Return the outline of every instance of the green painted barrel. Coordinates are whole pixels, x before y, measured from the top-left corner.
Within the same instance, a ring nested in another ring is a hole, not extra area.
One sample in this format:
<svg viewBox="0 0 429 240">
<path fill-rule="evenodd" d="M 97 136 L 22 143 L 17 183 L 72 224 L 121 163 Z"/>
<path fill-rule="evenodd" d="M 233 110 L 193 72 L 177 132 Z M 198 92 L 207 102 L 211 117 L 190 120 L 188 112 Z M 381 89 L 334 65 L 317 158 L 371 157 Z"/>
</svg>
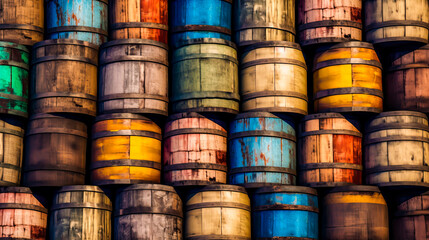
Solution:
<svg viewBox="0 0 429 240">
<path fill-rule="evenodd" d="M 197 39 L 187 40 L 178 48 L 173 52 L 172 75 L 172 84 L 173 92 L 171 101 L 173 112 L 188 112 L 192 111 L 201 112 L 219 112 L 233 114 L 237 114 L 239 109 L 238 65 L 237 54 L 235 44 L 227 40 L 210 38 Z"/>
<path fill-rule="evenodd" d="M 0 113 L 5 114 L 15 115 L 23 117 L 28 117 L 27 109 L 29 76 L 29 51 L 25 46 L 13 43 L 0 41 Z"/>
</svg>

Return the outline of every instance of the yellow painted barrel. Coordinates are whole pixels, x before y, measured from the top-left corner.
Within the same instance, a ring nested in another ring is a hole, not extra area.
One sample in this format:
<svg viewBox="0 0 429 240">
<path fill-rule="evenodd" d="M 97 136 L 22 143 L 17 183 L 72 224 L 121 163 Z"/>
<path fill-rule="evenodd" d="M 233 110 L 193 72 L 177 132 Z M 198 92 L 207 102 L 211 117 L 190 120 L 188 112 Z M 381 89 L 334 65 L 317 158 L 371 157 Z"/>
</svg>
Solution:
<svg viewBox="0 0 429 240">
<path fill-rule="evenodd" d="M 364 112 L 377 113 L 382 112 L 383 108 L 382 75 L 382 66 L 372 45 L 364 42 L 351 41 L 334 45 L 326 48 L 320 49 L 316 55 L 313 67 L 313 72 L 314 112 Z"/>
<path fill-rule="evenodd" d="M 97 185 L 126 184 L 149 183 L 160 183 L 161 157 L 161 128 L 149 119 L 136 114 L 124 113 L 117 113 L 113 114 L 107 114 L 97 117 L 92 129 L 92 151 L 91 174 L 91 183 Z"/>
</svg>

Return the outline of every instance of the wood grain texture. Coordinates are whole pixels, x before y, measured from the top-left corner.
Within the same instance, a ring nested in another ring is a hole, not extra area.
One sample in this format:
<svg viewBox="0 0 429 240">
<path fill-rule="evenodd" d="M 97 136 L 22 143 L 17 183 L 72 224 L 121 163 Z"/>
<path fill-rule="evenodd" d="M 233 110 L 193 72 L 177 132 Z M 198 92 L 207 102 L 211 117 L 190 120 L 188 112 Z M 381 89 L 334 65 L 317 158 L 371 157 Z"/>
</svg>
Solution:
<svg viewBox="0 0 429 240">
<path fill-rule="evenodd" d="M 31 109 L 32 113 L 71 113 L 92 116 L 96 116 L 97 84 L 98 46 L 86 42 L 68 39 L 57 39 L 55 40 L 46 40 L 33 46 L 32 74 L 30 87 L 31 93 Z"/>
<path fill-rule="evenodd" d="M 98 113 L 113 113 L 118 112 L 139 113 L 154 114 L 164 116 L 168 116 L 168 46 L 158 42 L 150 40 L 130 39 L 111 41 L 103 45 L 100 51 L 99 97 L 98 108 Z"/>
<path fill-rule="evenodd" d="M 168 42 L 168 0 L 112 0 L 109 5 L 109 18 L 110 40 L 127 39 L 147 39 L 161 42 L 167 44 Z"/>
<path fill-rule="evenodd" d="M 26 134 L 23 177 L 23 186 L 35 187 L 62 186 L 77 184 L 84 184 L 85 176 L 87 136 L 87 126 L 83 123 L 76 120 L 49 114 L 37 114 L 30 117 Z"/>
<path fill-rule="evenodd" d="M 299 134 L 298 149 L 300 149 L 298 156 L 299 168 L 300 170 L 298 175 L 300 184 L 313 187 L 329 187 L 353 184 L 362 184 L 362 134 L 361 134 L 358 121 L 337 113 L 323 113 L 321 114 L 314 114 L 306 116 L 302 121 L 299 128 Z"/>
<path fill-rule="evenodd" d="M 64 239 L 101 240 L 111 240 L 111 220 L 112 204 L 110 200 L 99 187 L 87 185 L 75 185 L 71 186 L 62 187 L 56 194 L 53 201 L 50 213 L 49 224 L 49 233 L 50 239 Z"/>
<path fill-rule="evenodd" d="M 24 124 L 22 122 L 15 119 L 4 117 L 0 117 L 0 186 L 16 186 L 20 184 L 21 178 L 21 171 L 23 155 Z"/>
<path fill-rule="evenodd" d="M 241 111 L 257 111 L 278 112 L 291 113 L 301 115 L 307 115 L 307 70 L 305 60 L 300 47 L 298 44 L 287 42 L 276 42 L 272 41 L 250 45 L 248 48 L 244 48 L 240 63 L 240 77 Z"/>
<path fill-rule="evenodd" d="M 225 129 L 224 124 L 203 115 L 195 113 L 172 114 L 164 129 L 163 161 L 164 181 L 168 185 L 179 186 L 206 185 L 213 183 L 227 183 L 227 132 Z"/>
<path fill-rule="evenodd" d="M 31 46 L 36 43 L 43 40 L 44 34 L 44 0 L 2 0 L 0 3 L 0 40 L 4 41 L 13 42 L 19 44 Z"/>
<path fill-rule="evenodd" d="M 137 184 L 126 188 L 119 192 L 116 198 L 115 205 L 114 232 L 114 240 L 156 240 L 160 239 L 171 240 L 179 240 L 183 239 L 183 218 L 182 201 L 175 191 L 173 187 L 156 184 Z"/>
</svg>

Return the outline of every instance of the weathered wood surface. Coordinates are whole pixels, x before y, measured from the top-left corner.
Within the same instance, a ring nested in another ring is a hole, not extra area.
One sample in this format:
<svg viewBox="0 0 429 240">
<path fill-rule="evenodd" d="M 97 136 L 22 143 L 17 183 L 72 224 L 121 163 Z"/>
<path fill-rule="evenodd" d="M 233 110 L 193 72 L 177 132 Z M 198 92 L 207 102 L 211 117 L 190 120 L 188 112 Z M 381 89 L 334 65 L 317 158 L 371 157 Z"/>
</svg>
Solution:
<svg viewBox="0 0 429 240">
<path fill-rule="evenodd" d="M 237 52 L 234 43 L 225 40 L 212 38 L 188 40 L 184 45 L 174 51 L 172 59 L 172 99 L 172 111 L 176 113 L 193 111 L 196 112 L 220 112 L 233 114 L 237 114 L 239 110 L 239 102 L 240 98 L 239 93 Z"/>
<path fill-rule="evenodd" d="M 130 184 L 134 184 L 146 182 L 152 183 L 159 183 L 161 176 L 161 128 L 148 118 L 136 114 L 118 113 L 116 114 L 107 114 L 98 116 L 92 128 L 92 150 L 91 173 L 91 183 L 95 185 Z"/>
<path fill-rule="evenodd" d="M 31 187 L 63 186 L 77 184 L 84 184 L 85 176 L 86 157 L 87 135 L 87 126 L 82 122 L 72 119 L 49 114 L 35 114 L 30 117 L 26 134 L 23 177 L 23 185 Z"/>
<path fill-rule="evenodd" d="M 358 121 L 347 116 L 337 113 L 324 113 L 320 114 L 314 114 L 306 116 L 302 121 L 299 128 L 299 134 L 298 149 L 300 150 L 298 155 L 299 169 L 299 180 L 300 184 L 312 187 L 329 187 L 353 184 L 362 185 L 362 135 Z"/>
<path fill-rule="evenodd" d="M 22 121 L 18 121 L 12 118 L 3 117 L 0 118 L 0 186 L 14 186 L 20 185 L 23 154 L 24 125 Z"/>
<path fill-rule="evenodd" d="M 241 111 L 255 111 L 282 112 L 303 115 L 307 115 L 307 104 L 308 100 L 307 93 L 307 68 L 303 54 L 299 45 L 295 43 L 285 42 L 276 42 L 272 41 L 255 44 L 243 49 L 240 64 L 240 77 Z"/>
<path fill-rule="evenodd" d="M 295 37 L 296 33 L 295 26 L 295 0 L 235 0 L 234 30 L 235 42 L 240 46 L 252 44 L 263 41 L 284 41 L 295 42 Z"/>
<path fill-rule="evenodd" d="M 385 98 L 384 101 L 386 110 L 408 110 L 429 113 L 429 45 L 424 45 L 426 46 L 410 50 L 397 50 L 391 53 L 389 57 L 387 71 L 385 76 L 384 87 Z"/>
<path fill-rule="evenodd" d="M 297 25 L 299 41 L 302 46 L 312 45 L 316 46 L 325 43 L 341 42 L 353 40 L 362 41 L 362 0 L 345 0 L 341 1 L 323 0 L 313 1 L 303 0 L 299 0 L 297 9 L 298 19 Z"/>
<path fill-rule="evenodd" d="M 0 40 L 3 41 L 13 42 L 19 44 L 30 46 L 38 42 L 43 40 L 44 34 L 44 0 L 2 0 L 0 3 Z"/>
<path fill-rule="evenodd" d="M 112 0 L 109 5 L 109 20 L 110 40 L 127 39 L 146 39 L 158 41 L 167 44 L 168 42 L 168 0 Z"/>
<path fill-rule="evenodd" d="M 50 239 L 91 240 L 111 240 L 111 222 L 112 204 L 110 200 L 99 187 L 87 185 L 76 185 L 74 186 L 67 186 L 60 189 L 55 196 L 50 210 L 49 227 L 49 233 Z"/>
<path fill-rule="evenodd" d="M 428 43 L 429 23 L 429 4 L 427 0 L 364 0 L 365 18 L 365 23 L 364 27 L 366 34 L 366 41 L 383 46 L 399 46 L 403 44 L 422 43 Z"/>
<path fill-rule="evenodd" d="M 274 186 L 272 187 L 266 187 L 258 189 L 253 195 L 252 200 L 252 225 L 253 239 L 259 240 L 272 239 L 318 239 L 318 219 L 319 213 L 317 191 L 308 187 L 294 186 Z"/>
<path fill-rule="evenodd" d="M 108 0 L 46 0 L 46 5 L 47 39 L 70 39 L 86 41 L 96 45 L 100 45 L 108 40 Z"/>
<path fill-rule="evenodd" d="M 428 119 L 425 114 L 417 112 L 407 111 L 393 111 L 382 113 L 368 123 L 364 142 L 366 183 L 374 185 L 385 186 L 420 186 L 429 187 L 429 132 Z"/>
<path fill-rule="evenodd" d="M 321 48 L 314 59 L 313 76 L 314 112 L 364 112 L 377 113 L 382 112 L 383 108 L 382 75 L 382 67 L 377 55 L 372 45 L 364 42 L 351 41 L 333 45 L 325 48 Z"/>
<path fill-rule="evenodd" d="M 142 240 L 155 240 L 159 239 L 172 240 L 183 240 L 183 218 L 182 201 L 175 191 L 173 187 L 156 184 L 138 184 L 126 188 L 119 192 L 115 203 L 114 236 L 114 240 L 127 240 L 131 239 Z"/>
<path fill-rule="evenodd" d="M 230 160 L 229 183 L 243 186 L 247 188 L 255 188 L 279 184 L 292 185 L 296 185 L 296 134 L 293 121 L 285 118 L 280 118 L 270 113 L 264 112 L 252 112 L 240 114 L 230 123 L 229 138 L 229 156 Z"/>
<path fill-rule="evenodd" d="M 111 41 L 102 45 L 100 52 L 99 99 L 98 97 L 99 113 L 110 113 L 119 112 L 140 113 L 155 114 L 164 116 L 168 116 L 168 46 L 162 43 L 150 40 L 130 39 Z"/>
<path fill-rule="evenodd" d="M 186 203 L 185 223 L 185 239 L 230 239 L 251 240 L 251 215 L 250 200 L 244 188 L 239 186 L 229 185 L 213 184 L 200 189 L 195 192 L 190 194 Z"/>
<path fill-rule="evenodd" d="M 0 239 L 18 239 L 45 240 L 46 238 L 47 218 L 48 210 L 34 197 L 30 188 L 22 187 L 0 187 Z"/>
<path fill-rule="evenodd" d="M 322 223 L 320 239 L 333 240 L 355 239 L 364 240 L 389 240 L 389 234 L 388 207 L 378 187 L 370 186 L 357 185 L 355 186 L 349 186 L 337 187 L 332 190 L 323 198 L 321 208 L 322 212 L 321 225 Z"/>
<path fill-rule="evenodd" d="M 170 116 L 169 121 L 166 125 L 164 130 L 163 161 L 164 183 L 176 186 L 181 186 L 204 185 L 215 183 L 227 183 L 227 132 L 223 123 L 200 114 L 194 113 L 178 113 Z"/>
<path fill-rule="evenodd" d="M 57 39 L 55 40 L 48 40 L 38 43 L 33 46 L 33 52 L 31 84 L 31 109 L 32 113 L 70 113 L 87 115 L 92 116 L 96 116 L 97 84 L 98 46 L 86 42 L 68 39 Z"/>
</svg>

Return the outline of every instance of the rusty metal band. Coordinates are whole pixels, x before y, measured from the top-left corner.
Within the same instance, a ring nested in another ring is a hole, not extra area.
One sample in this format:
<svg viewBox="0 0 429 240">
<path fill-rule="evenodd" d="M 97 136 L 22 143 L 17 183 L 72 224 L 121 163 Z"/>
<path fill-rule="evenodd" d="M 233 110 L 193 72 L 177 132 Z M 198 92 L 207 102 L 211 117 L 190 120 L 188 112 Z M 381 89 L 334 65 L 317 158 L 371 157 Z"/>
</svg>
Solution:
<svg viewBox="0 0 429 240">
<path fill-rule="evenodd" d="M 106 114 L 117 113 L 128 113 L 147 114 L 155 114 L 159 115 L 168 116 L 168 111 L 166 110 L 151 109 L 147 108 L 141 109 L 143 108 L 129 108 L 125 109 L 123 108 L 115 109 L 113 108 L 109 110 L 100 110 L 100 113 Z M 102 109 L 104 104 L 106 103 L 102 102 L 99 102 L 99 108 Z"/>
<path fill-rule="evenodd" d="M 171 31 L 173 33 L 178 33 L 190 31 L 202 31 L 206 32 L 207 31 L 220 33 L 228 35 L 231 35 L 231 29 L 230 29 L 223 27 L 216 26 L 210 25 L 187 25 L 183 26 L 177 26 L 172 28 Z"/>
<path fill-rule="evenodd" d="M 382 110 L 381 108 L 371 107 L 338 107 L 336 108 L 330 108 L 319 110 L 320 113 L 335 112 L 340 113 L 359 112 L 365 112 L 378 113 L 382 112 Z"/>
<path fill-rule="evenodd" d="M 194 39 L 189 39 L 176 42 L 176 48 L 179 48 L 191 45 L 200 44 L 215 44 L 224 45 L 234 49 L 236 52 L 237 48 L 237 47 L 235 43 L 231 41 L 223 39 L 217 38 L 196 38 Z"/>
<path fill-rule="evenodd" d="M 92 101 L 97 101 L 97 96 L 92 95 L 84 93 L 63 92 L 62 92 L 43 92 L 45 93 L 40 93 L 32 95 L 30 99 L 33 100 L 45 98 L 58 97 L 64 97 L 77 98 L 86 99 Z"/>
<path fill-rule="evenodd" d="M 390 166 L 380 166 L 372 168 L 366 168 L 365 171 L 366 174 L 370 174 L 383 172 L 398 171 L 410 170 L 411 171 L 420 171 L 429 172 L 429 166 L 417 165 L 392 165 Z"/>
<path fill-rule="evenodd" d="M 110 30 L 116 30 L 126 28 L 146 28 L 157 29 L 161 30 L 168 31 L 168 25 L 158 23 L 146 22 L 121 22 L 119 23 L 110 24 L 109 26 Z"/>
<path fill-rule="evenodd" d="M 335 162 L 329 162 L 324 163 L 314 163 L 300 164 L 300 170 L 306 170 L 325 169 L 344 169 L 357 170 L 361 171 L 363 170 L 363 166 L 358 164 L 345 163 Z"/>
<path fill-rule="evenodd" d="M 37 43 L 33 45 L 33 52 L 35 52 L 35 49 L 42 47 L 64 45 L 74 45 L 92 49 L 96 51 L 100 50 L 99 49 L 99 46 L 95 44 L 90 43 L 90 42 L 72 39 L 51 39 L 49 40 L 45 40 Z"/>
<path fill-rule="evenodd" d="M 249 29 L 262 28 L 277 29 L 275 30 L 285 31 L 289 32 L 295 35 L 296 33 L 295 27 L 293 26 L 287 26 L 283 25 L 283 26 L 276 24 L 267 23 L 263 23 L 261 24 L 247 24 L 244 26 L 239 27 L 234 31 L 240 31 Z"/>
<path fill-rule="evenodd" d="M 166 96 L 152 94 L 142 93 L 121 93 L 119 94 L 112 94 L 99 96 L 98 101 L 102 102 L 107 101 L 125 99 L 144 99 L 159 100 L 167 103 L 169 102 L 169 98 Z"/>
<path fill-rule="evenodd" d="M 313 45 L 311 44 L 329 43 L 336 43 L 341 42 L 353 40 L 351 41 L 361 41 L 362 39 L 355 38 L 345 39 L 347 38 L 335 37 L 320 37 L 322 38 L 318 38 L 306 40 L 300 41 L 300 43 L 302 46 Z"/>
<path fill-rule="evenodd" d="M 56 192 L 58 193 L 62 192 L 60 193 L 81 192 L 83 191 L 88 192 L 95 192 L 104 194 L 104 191 L 97 186 L 89 185 L 70 185 L 68 186 L 64 186 L 60 188 L 61 189 Z"/>
<path fill-rule="evenodd" d="M 269 112 L 247 112 L 243 113 L 238 114 L 234 120 L 246 119 L 251 118 L 275 118 L 279 119 L 280 117 L 276 115 Z"/>
<path fill-rule="evenodd" d="M 99 180 L 91 179 L 91 184 L 98 185 L 96 186 L 117 185 L 126 185 L 141 184 L 145 184 L 145 183 L 149 184 L 153 184 L 153 181 L 148 180 L 136 179 L 115 179 Z"/>
<path fill-rule="evenodd" d="M 14 185 L 16 186 L 5 187 L 1 187 L 0 189 L 0 193 L 25 193 L 32 194 L 32 192 L 30 188 L 28 187 L 21 187 Z"/>
<path fill-rule="evenodd" d="M 265 59 L 260 59 L 243 63 L 240 65 L 240 69 L 242 70 L 250 67 L 265 64 L 282 64 L 295 65 L 304 68 L 306 71 L 307 69 L 307 65 L 303 62 L 295 59 L 283 58 L 267 58 Z"/>
<path fill-rule="evenodd" d="M 272 186 L 261 188 L 256 190 L 254 194 L 264 194 L 281 193 L 308 194 L 312 195 L 317 196 L 317 191 L 318 190 L 307 187 L 301 186 L 281 185 L 276 185 L 278 186 Z"/>
<path fill-rule="evenodd" d="M 321 48 L 322 52 L 323 51 L 330 49 L 350 48 L 363 48 L 375 50 L 373 44 L 367 42 L 357 41 L 347 41 L 345 42 L 337 43 L 333 45 L 326 48 Z"/>
<path fill-rule="evenodd" d="M 364 143 L 364 145 L 368 145 L 376 143 L 386 142 L 393 141 L 413 141 L 424 142 L 429 143 L 429 138 L 424 137 L 412 136 L 391 136 L 389 137 L 384 137 L 369 139 L 370 138 L 365 138 Z"/>
<path fill-rule="evenodd" d="M 15 186 L 20 183 L 14 182 L 1 180 L 0 183 L 0 187 L 6 187 Z M 21 170 L 18 171 L 21 172 Z"/>
<path fill-rule="evenodd" d="M 63 209 L 78 208 L 87 208 L 99 210 L 112 211 L 112 206 L 111 206 L 104 204 L 94 203 L 86 202 L 84 203 L 68 203 L 54 204 L 50 210 L 50 211 L 54 211 Z"/>
<path fill-rule="evenodd" d="M 265 41 L 263 42 L 259 42 L 246 47 L 242 49 L 243 54 L 244 53 L 249 52 L 256 49 L 263 48 L 271 48 L 282 47 L 296 49 L 300 51 L 303 51 L 298 43 L 283 41 Z"/>
<path fill-rule="evenodd" d="M 206 186 L 209 184 L 225 184 L 225 182 L 220 181 L 200 180 L 184 180 L 182 181 L 165 181 L 165 185 L 166 184 L 176 187 L 189 186 L 194 186 L 192 187 L 199 186 Z"/>
<path fill-rule="evenodd" d="M 123 209 L 119 209 L 115 210 L 114 215 L 116 217 L 118 217 L 126 215 L 145 214 L 158 214 L 169 215 L 174 216 L 179 218 L 183 218 L 183 214 L 182 211 L 178 210 L 171 209 L 167 209 L 163 207 L 147 207 L 140 206 L 136 207 L 130 207 Z"/>
<path fill-rule="evenodd" d="M 31 204 L 17 203 L 0 203 L 0 209 L 16 209 L 31 210 L 40 212 L 48 214 L 48 210 L 46 208 L 39 206 Z"/>
<path fill-rule="evenodd" d="M 108 137 L 125 136 L 135 136 L 152 138 L 161 141 L 163 136 L 159 133 L 141 130 L 119 130 L 117 131 L 103 131 L 97 132 L 92 135 L 92 139 L 94 140 L 100 138 Z"/>
<path fill-rule="evenodd" d="M 331 27 L 338 26 L 351 27 L 355 28 L 362 29 L 362 23 L 360 22 L 351 21 L 347 20 L 324 20 L 322 21 L 318 21 L 300 25 L 298 27 L 298 31 L 302 31 L 308 29 L 323 27 Z"/>
<path fill-rule="evenodd" d="M 291 113 L 295 113 L 300 114 L 304 116 L 308 114 L 308 111 L 302 109 L 297 107 L 296 108 L 290 107 L 267 107 L 265 108 L 260 108 L 250 109 L 246 109 L 247 112 L 259 112 L 261 111 L 279 113 L 286 112 Z"/>
<path fill-rule="evenodd" d="M 19 95 L 4 93 L 0 93 L 0 98 L 4 98 L 10 100 L 14 100 L 23 102 L 27 103 L 28 101 L 28 99 L 23 97 L 17 96 Z"/>
<path fill-rule="evenodd" d="M 150 161 L 145 160 L 127 159 L 116 159 L 114 160 L 94 161 L 91 162 L 90 167 L 91 170 L 102 168 L 113 167 L 120 166 L 141 167 L 145 167 L 154 169 L 159 170 L 161 170 L 161 163 Z"/>
<path fill-rule="evenodd" d="M 328 60 L 316 63 L 316 64 L 313 69 L 313 73 L 314 72 L 323 68 L 328 67 L 339 65 L 358 64 L 363 65 L 367 65 L 376 67 L 380 69 L 382 69 L 382 65 L 379 61 L 375 60 L 367 60 L 359 58 L 346 58 L 342 59 L 336 59 Z"/>
<path fill-rule="evenodd" d="M 420 112 L 412 111 L 390 111 L 388 112 L 383 112 L 377 115 L 375 118 L 379 118 L 393 116 L 413 116 L 423 118 L 427 120 L 428 120 L 426 114 Z"/>
<path fill-rule="evenodd" d="M 314 98 L 315 100 L 335 95 L 354 94 L 361 94 L 377 96 L 378 97 L 383 98 L 383 91 L 378 89 L 374 89 L 361 87 L 347 87 L 345 88 L 341 88 L 327 89 L 318 91 L 314 94 Z"/>
<path fill-rule="evenodd" d="M 211 234 L 209 235 L 191 236 L 186 236 L 185 238 L 188 240 L 251 240 L 251 238 L 250 237 L 246 237 L 231 235 L 221 235 Z"/>
<path fill-rule="evenodd" d="M 203 169 L 216 170 L 220 171 L 227 172 L 228 169 L 226 165 L 215 164 L 211 163 L 185 163 L 181 164 L 165 165 L 164 164 L 163 170 L 165 171 L 163 172 L 179 170 L 198 169 Z"/>
<path fill-rule="evenodd" d="M 2 162 L 0 162 L 0 168 L 4 168 L 11 169 L 21 172 L 21 169 L 23 169 L 19 166 L 15 165 Z"/>
<path fill-rule="evenodd" d="M 167 51 L 169 49 L 167 44 L 158 41 L 147 39 L 117 39 L 119 40 L 115 40 L 103 43 L 101 46 L 101 56 L 103 52 L 107 51 L 106 49 L 111 47 L 123 45 L 127 46 L 132 45 L 145 45 L 158 47 L 163 49 Z"/>
<path fill-rule="evenodd" d="M 168 57 L 162 60 L 156 59 L 149 55 L 142 56 L 132 55 L 129 55 L 125 56 L 117 56 L 109 58 L 101 58 L 100 61 L 100 66 L 102 66 L 113 63 L 120 62 L 129 62 L 133 61 L 142 62 L 149 62 L 154 63 L 161 64 L 167 67 L 169 66 L 168 59 Z"/>
<path fill-rule="evenodd" d="M 32 61 L 32 65 L 35 65 L 43 62 L 52 61 L 76 61 L 86 63 L 93 65 L 97 67 L 98 65 L 98 63 L 88 58 L 75 56 L 59 55 L 57 56 L 48 56 L 37 58 Z"/>
<path fill-rule="evenodd" d="M 26 118 L 28 118 L 28 114 L 25 110 L 25 112 L 18 110 L 9 109 L 5 108 L 0 108 L 0 113 L 2 113 L 14 115 L 20 116 Z"/>
<path fill-rule="evenodd" d="M 399 217 L 415 216 L 428 215 L 429 215 L 429 210 L 414 210 L 412 211 L 398 211 L 394 213 L 394 216 Z"/>
<path fill-rule="evenodd" d="M 252 211 L 260 211 L 279 210 L 297 210 L 313 212 L 319 213 L 319 209 L 315 207 L 311 206 L 299 205 L 279 204 L 274 204 L 276 205 L 268 205 L 256 206 L 252 208 Z"/>
<path fill-rule="evenodd" d="M 211 191 L 230 191 L 242 193 L 247 194 L 246 189 L 243 187 L 235 185 L 219 184 L 217 185 L 209 185 L 205 186 L 203 190 L 201 190 L 202 192 Z"/>
<path fill-rule="evenodd" d="M 24 24 L 0 24 L 0 30 L 11 29 L 26 30 L 39 32 L 40 33 L 44 33 L 44 29 L 40 27 L 32 25 Z"/>
<path fill-rule="evenodd" d="M 392 66 L 387 69 L 388 72 L 392 72 L 402 70 L 412 69 L 421 68 L 429 68 L 429 64 L 421 63 L 415 63 L 411 64 L 407 64 Z"/>
<path fill-rule="evenodd" d="M 19 44 L 11 42 L 7 42 L 7 40 L 5 37 L 0 43 L 0 47 L 8 48 L 9 49 L 13 49 L 27 53 L 31 54 L 30 53 L 30 51 L 28 47 L 24 46 L 24 44 Z M 30 41 L 32 41 L 31 39 Z"/>
<path fill-rule="evenodd" d="M 29 71 L 30 69 L 30 68 L 29 64 L 27 64 L 15 61 L 9 60 L 0 60 L 0 65 L 15 67 L 21 68 L 26 70 Z"/>
<path fill-rule="evenodd" d="M 108 32 L 99 28 L 83 26 L 59 26 L 61 27 L 47 28 L 47 32 L 48 34 L 52 34 L 62 32 L 83 32 L 94 33 L 106 36 L 107 37 L 108 36 Z"/>
<path fill-rule="evenodd" d="M 351 130 L 339 129 L 333 129 L 329 130 L 320 130 L 304 132 L 299 134 L 299 138 L 302 138 L 308 136 L 325 134 L 344 135 L 349 135 L 358 137 L 362 137 L 362 133 L 355 131 Z"/>
<path fill-rule="evenodd" d="M 25 135 L 28 136 L 38 134 L 64 134 L 73 135 L 81 137 L 87 138 L 87 133 L 80 130 L 71 129 L 59 128 L 30 128 L 26 133 Z M 61 121 L 60 118 L 59 121 Z"/>
<path fill-rule="evenodd" d="M 283 173 L 287 174 L 296 175 L 296 170 L 294 169 L 283 167 L 262 166 L 261 166 L 253 166 L 249 167 L 240 167 L 236 168 L 231 167 L 229 174 L 247 173 L 254 172 L 266 172 L 279 173 Z"/>
<path fill-rule="evenodd" d="M 246 131 L 242 132 L 232 133 L 229 135 L 229 140 L 232 140 L 237 138 L 250 137 L 273 137 L 291 140 L 291 141 L 296 142 L 296 136 L 294 135 L 283 132 L 276 131 L 262 130 L 255 130 L 251 131 Z"/>
<path fill-rule="evenodd" d="M 186 107 L 177 107 L 178 103 L 174 103 L 173 101 L 173 108 L 172 106 L 173 112 L 173 113 L 188 112 L 195 112 L 212 113 L 216 113 L 227 114 L 236 115 L 239 113 L 238 108 L 237 106 L 236 110 L 234 107 L 196 107 L 192 108 Z M 188 100 L 184 100 L 185 102 Z"/>
<path fill-rule="evenodd" d="M 238 61 L 236 58 L 226 55 L 222 54 L 208 53 L 203 53 L 199 54 L 188 54 L 185 56 L 180 58 L 176 58 L 173 60 L 173 64 L 175 64 L 181 61 L 197 59 L 217 59 L 226 60 L 234 63 L 237 65 L 238 65 Z"/>
<path fill-rule="evenodd" d="M 186 134 L 205 134 L 216 135 L 224 137 L 226 137 L 228 136 L 226 131 L 219 130 L 215 129 L 203 128 L 187 128 L 185 129 L 180 129 L 169 131 L 164 133 L 164 139 L 167 138 L 174 136 Z"/>
<path fill-rule="evenodd" d="M 384 37 L 386 38 L 381 38 L 377 40 L 371 42 L 375 45 L 384 43 L 397 42 L 403 41 L 408 42 L 413 41 L 417 42 L 428 43 L 428 39 L 427 38 L 411 37 Z"/>
<path fill-rule="evenodd" d="M 23 172 L 42 171 L 54 171 L 67 172 L 71 172 L 80 174 L 85 175 L 85 171 L 86 172 L 84 168 L 82 168 L 74 166 L 60 164 L 56 164 L 57 165 L 40 165 L 29 167 L 31 166 L 25 166 L 23 170 Z"/>
<path fill-rule="evenodd" d="M 206 202 L 202 203 L 198 203 L 189 205 L 186 206 L 186 211 L 197 210 L 195 209 L 212 208 L 235 208 L 245 210 L 250 212 L 251 211 L 251 207 L 248 205 L 240 203 L 228 202 Z"/>
<path fill-rule="evenodd" d="M 402 129 L 414 129 L 418 130 L 427 131 L 429 132 L 429 126 L 427 125 L 422 124 L 418 123 L 385 123 L 382 125 L 370 127 L 365 130 L 365 133 L 369 133 L 377 131 L 385 130 Z"/>
<path fill-rule="evenodd" d="M 263 238 L 257 237 L 253 239 L 258 240 L 274 240 L 272 239 L 279 240 L 316 240 L 315 238 L 311 238 L 299 237 L 283 237 L 267 238 Z"/>
<path fill-rule="evenodd" d="M 201 99 L 214 98 L 232 100 L 239 101 L 241 96 L 237 93 L 231 92 L 211 91 L 204 91 L 202 92 L 190 92 L 177 94 L 177 95 L 172 97 L 170 100 L 174 102 L 177 101 L 189 100 L 194 99 Z"/>
<path fill-rule="evenodd" d="M 367 26 L 365 26 L 365 31 L 368 32 L 375 29 L 375 30 L 380 29 L 385 27 L 404 26 L 404 27 L 411 26 L 422 27 L 428 29 L 429 29 L 429 23 L 421 21 L 409 20 L 393 20 L 391 21 L 387 21 L 376 23 L 371 24 Z"/>
<path fill-rule="evenodd" d="M 286 91 L 275 90 L 273 91 L 267 90 L 265 91 L 259 91 L 251 93 L 241 95 L 241 99 L 242 101 L 246 101 L 252 99 L 266 97 L 277 97 L 275 96 L 282 97 L 291 97 L 303 99 L 303 100 L 308 101 L 308 98 L 306 94 L 298 93 L 300 92 Z"/>
</svg>

